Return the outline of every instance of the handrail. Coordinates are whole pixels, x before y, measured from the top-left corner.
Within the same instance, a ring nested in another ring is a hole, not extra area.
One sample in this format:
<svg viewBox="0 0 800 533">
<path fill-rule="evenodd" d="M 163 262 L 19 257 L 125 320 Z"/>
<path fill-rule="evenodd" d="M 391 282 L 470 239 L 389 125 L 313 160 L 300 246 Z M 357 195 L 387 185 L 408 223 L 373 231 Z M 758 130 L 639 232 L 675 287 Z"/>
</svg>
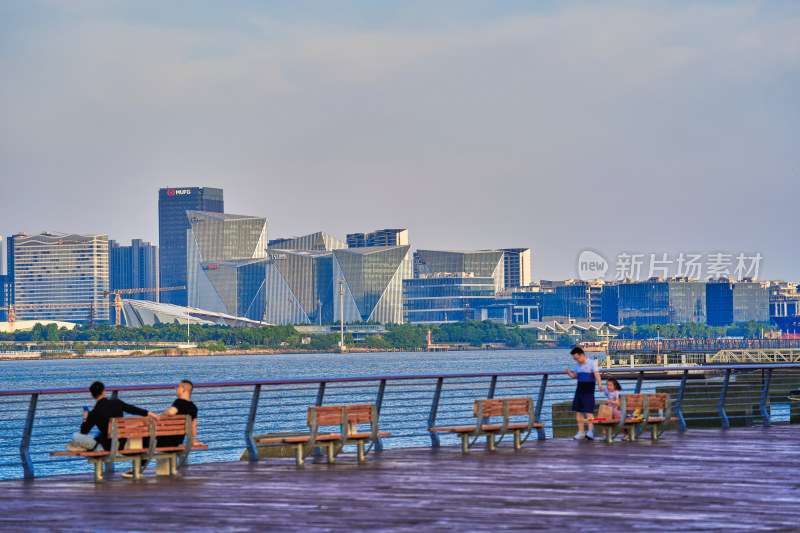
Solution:
<svg viewBox="0 0 800 533">
<path fill-rule="evenodd" d="M 388 375 L 322 378 L 298 378 L 279 380 L 258 380 L 194 383 L 193 388 L 245 387 L 255 386 L 333 383 L 361 382 L 368 381 L 429 380 L 441 378 L 448 379 L 481 378 L 524 376 L 561 375 L 564 371 L 528 371 L 526 372 L 497 372 L 450 374 L 400 375 Z M 647 373 L 680 372 L 685 370 L 697 372 L 720 370 L 735 370 L 780 369 L 800 368 L 800 363 L 772 363 L 768 364 L 705 365 L 629 367 L 615 368 L 599 368 L 601 375 L 618 373 L 625 374 L 642 372 Z M 31 389 L 19 390 L 1 390 L 0 396 L 62 394 L 87 393 L 88 387 L 78 388 Z M 165 384 L 117 385 L 106 385 L 106 391 L 133 391 L 170 389 L 175 387 L 175 382 Z"/>
</svg>

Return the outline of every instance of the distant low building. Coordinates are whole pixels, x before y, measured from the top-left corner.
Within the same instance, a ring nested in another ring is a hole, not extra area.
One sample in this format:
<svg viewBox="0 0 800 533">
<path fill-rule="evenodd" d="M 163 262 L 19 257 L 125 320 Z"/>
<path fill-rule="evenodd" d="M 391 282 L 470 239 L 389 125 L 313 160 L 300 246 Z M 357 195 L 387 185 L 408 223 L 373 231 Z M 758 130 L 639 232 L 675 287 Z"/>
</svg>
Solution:
<svg viewBox="0 0 800 533">
<path fill-rule="evenodd" d="M 403 280 L 404 307 L 403 312 L 405 321 L 409 323 L 442 323 L 459 322 L 472 319 L 489 319 L 489 308 L 496 304 L 495 297 L 495 279 L 491 277 L 479 277 L 469 273 L 432 273 L 420 278 Z"/>
<path fill-rule="evenodd" d="M 769 294 L 765 285 L 755 281 L 731 281 L 724 279 L 706 282 L 707 323 L 711 326 L 725 326 L 737 323 L 752 321 L 767 323 L 770 319 L 769 310 Z"/>
<path fill-rule="evenodd" d="M 408 229 L 383 229 L 368 233 L 355 233 L 347 234 L 346 239 L 347 246 L 350 248 L 357 248 L 383 246 L 400 246 L 409 244 L 408 233 Z"/>
<path fill-rule="evenodd" d="M 642 282 L 622 282 L 605 286 L 602 293 L 602 312 L 604 321 L 622 325 L 643 325 L 697 323 L 706 323 L 706 283 L 684 278 L 653 278 Z"/>
<path fill-rule="evenodd" d="M 588 333 L 594 333 L 597 337 L 599 341 L 607 341 L 617 337 L 622 327 L 614 325 L 601 321 L 597 322 L 581 321 L 574 322 L 542 321 L 520 325 L 520 329 L 531 330 L 535 332 L 537 340 L 546 342 L 551 341 L 558 341 L 564 333 L 569 336 L 574 344 L 584 338 Z"/>
</svg>

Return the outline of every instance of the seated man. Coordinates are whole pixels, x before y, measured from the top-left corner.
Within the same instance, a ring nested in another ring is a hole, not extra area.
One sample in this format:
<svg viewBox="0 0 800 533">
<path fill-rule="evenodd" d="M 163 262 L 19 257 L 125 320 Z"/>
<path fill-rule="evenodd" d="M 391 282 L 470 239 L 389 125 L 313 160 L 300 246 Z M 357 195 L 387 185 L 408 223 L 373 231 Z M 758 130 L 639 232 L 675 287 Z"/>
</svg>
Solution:
<svg viewBox="0 0 800 533">
<path fill-rule="evenodd" d="M 80 431 L 74 434 L 72 441 L 67 447 L 72 451 L 102 451 L 109 450 L 111 446 L 111 440 L 108 434 L 109 419 L 122 416 L 126 413 L 136 415 L 157 417 L 156 414 L 126 403 L 118 399 L 107 399 L 105 391 L 105 387 L 103 383 L 96 381 L 89 388 L 90 392 L 96 403 L 93 409 L 88 412 L 84 411 Z M 88 433 L 95 425 L 99 431 L 96 437 L 91 437 Z M 124 439 L 120 439 L 119 446 L 124 448 Z"/>
<path fill-rule="evenodd" d="M 191 396 L 193 388 L 192 382 L 188 380 L 182 380 L 176 387 L 176 399 L 169 408 L 167 408 L 160 416 L 189 415 L 192 420 L 191 433 L 192 441 L 196 438 L 197 432 L 197 416 L 198 410 L 195 404 L 191 400 Z M 180 446 L 183 442 L 183 436 L 179 435 L 173 436 L 165 436 L 157 437 L 156 447 L 167 447 Z"/>
</svg>

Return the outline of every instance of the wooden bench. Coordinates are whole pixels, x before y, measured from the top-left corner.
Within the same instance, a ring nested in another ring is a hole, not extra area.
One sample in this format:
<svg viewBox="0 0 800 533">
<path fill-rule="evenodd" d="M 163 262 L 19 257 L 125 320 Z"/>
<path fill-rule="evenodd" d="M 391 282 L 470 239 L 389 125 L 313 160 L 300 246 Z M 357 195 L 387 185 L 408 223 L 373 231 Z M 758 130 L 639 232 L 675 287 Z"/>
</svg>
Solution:
<svg viewBox="0 0 800 533">
<path fill-rule="evenodd" d="M 311 454 L 314 448 L 321 447 L 326 449 L 327 463 L 335 463 L 335 458 L 345 445 L 357 445 L 357 461 L 363 464 L 366 455 L 379 437 L 387 437 L 392 433 L 379 431 L 377 411 L 374 404 L 361 404 L 357 405 L 323 406 L 308 407 L 307 422 L 310 432 L 284 433 L 276 433 L 254 436 L 256 447 L 277 446 L 290 446 L 294 448 L 297 466 L 303 466 L 305 457 Z M 358 424 L 370 424 L 370 430 L 366 432 L 358 431 Z M 321 429 L 334 427 L 335 431 L 321 431 Z"/>
<path fill-rule="evenodd" d="M 111 418 L 109 422 L 109 435 L 111 439 L 111 449 L 104 451 L 67 451 L 51 452 L 50 456 L 69 457 L 83 457 L 94 465 L 94 480 L 100 483 L 103 479 L 103 466 L 122 461 L 132 461 L 133 478 L 137 480 L 142 478 L 142 470 L 151 459 L 164 460 L 169 464 L 169 475 L 176 475 L 178 468 L 178 458 L 182 459 L 180 467 L 184 465 L 191 450 L 208 449 L 208 445 L 192 440 L 192 418 L 186 415 L 176 415 L 174 416 L 162 416 L 157 419 L 149 417 L 131 417 Z M 156 438 L 166 436 L 185 436 L 186 442 L 180 446 L 156 447 Z M 147 448 L 142 447 L 142 442 L 145 437 L 149 437 L 149 444 Z M 121 449 L 120 439 L 127 439 L 125 447 Z"/>
<path fill-rule="evenodd" d="M 641 414 L 638 416 L 618 416 L 610 419 L 595 417 L 592 421 L 593 425 L 603 427 L 606 430 L 605 441 L 609 443 L 613 442 L 614 437 L 624 429 L 626 430 L 630 440 L 635 442 L 637 435 L 637 430 L 641 428 L 645 422 L 644 414 L 646 413 L 648 400 L 647 395 L 641 394 L 626 394 L 619 396 L 620 402 L 619 410 L 623 415 L 629 411 L 634 411 L 638 410 Z"/>
<path fill-rule="evenodd" d="M 521 445 L 526 441 L 533 429 L 542 429 L 544 425 L 535 421 L 534 404 L 532 398 L 508 398 L 504 399 L 483 399 L 475 400 L 473 410 L 476 419 L 475 424 L 459 426 L 439 427 L 428 428 L 430 432 L 440 432 L 455 433 L 459 435 L 461 439 L 462 453 L 467 454 L 472 444 L 481 436 L 486 436 L 488 449 L 493 452 L 503 437 L 509 433 L 513 433 L 515 450 L 521 449 Z M 514 422 L 510 421 L 511 416 L 527 417 L 527 421 Z M 500 423 L 491 420 L 497 417 L 503 417 Z M 527 432 L 523 439 L 522 432 Z M 495 441 L 496 436 L 500 436 L 499 440 Z M 468 442 L 472 437 L 472 443 Z"/>
</svg>

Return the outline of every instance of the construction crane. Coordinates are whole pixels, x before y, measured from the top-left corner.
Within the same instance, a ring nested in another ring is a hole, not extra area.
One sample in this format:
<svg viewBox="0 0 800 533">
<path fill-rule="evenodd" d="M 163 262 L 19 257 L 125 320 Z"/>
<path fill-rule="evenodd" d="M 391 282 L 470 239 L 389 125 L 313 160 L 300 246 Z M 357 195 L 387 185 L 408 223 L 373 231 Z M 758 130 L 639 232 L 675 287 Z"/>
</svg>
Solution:
<svg viewBox="0 0 800 533">
<path fill-rule="evenodd" d="M 14 304 L 7 306 L 0 307 L 0 311 L 4 310 L 8 310 L 8 320 L 10 331 L 14 331 L 14 325 L 16 321 L 16 310 L 28 310 L 51 309 L 78 308 L 90 308 L 90 323 L 94 323 L 94 309 L 95 305 L 100 305 L 95 302 L 90 302 L 88 303 L 49 303 L 27 304 Z"/>
<path fill-rule="evenodd" d="M 120 296 L 122 294 L 134 294 L 150 292 L 160 292 L 186 289 L 186 286 L 176 286 L 172 287 L 150 288 L 119 289 L 111 291 L 104 291 L 103 296 L 106 298 L 110 298 L 110 294 L 114 296 L 113 306 L 114 305 L 116 319 L 115 324 L 120 326 L 121 320 L 121 314 L 123 307 L 122 300 Z"/>
</svg>

